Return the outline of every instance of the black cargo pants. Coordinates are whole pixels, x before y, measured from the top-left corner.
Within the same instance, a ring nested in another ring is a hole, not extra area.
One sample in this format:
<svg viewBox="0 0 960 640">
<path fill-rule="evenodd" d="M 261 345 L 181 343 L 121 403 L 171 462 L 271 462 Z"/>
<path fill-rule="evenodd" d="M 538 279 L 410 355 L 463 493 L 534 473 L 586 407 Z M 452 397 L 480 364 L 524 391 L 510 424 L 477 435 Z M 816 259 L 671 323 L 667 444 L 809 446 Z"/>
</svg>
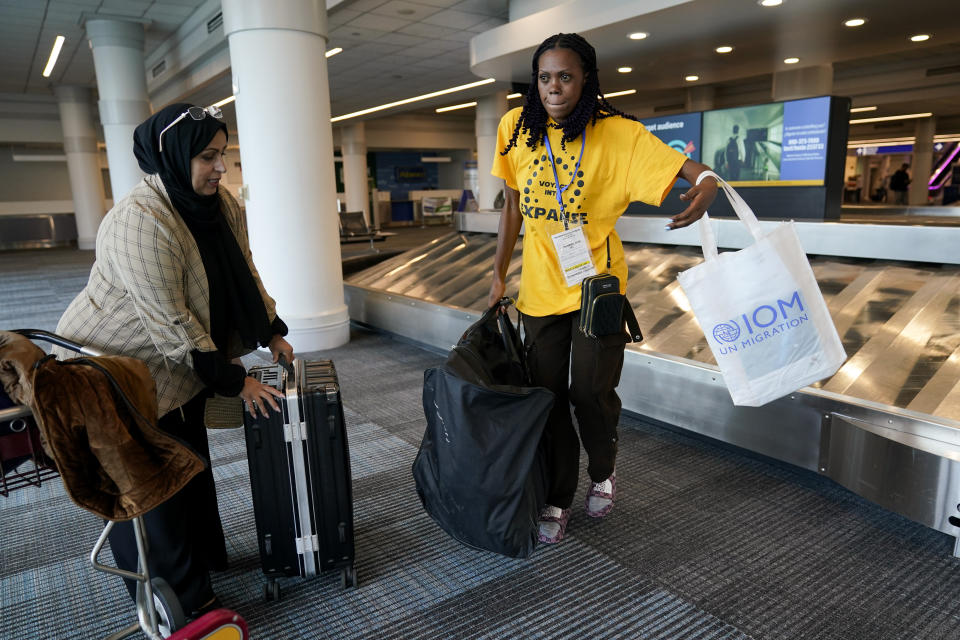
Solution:
<svg viewBox="0 0 960 640">
<path fill-rule="evenodd" d="M 588 473 L 592 481 L 601 482 L 609 477 L 614 469 L 617 450 L 617 428 L 622 404 L 615 390 L 619 382 L 628 337 L 626 333 L 598 338 L 588 338 L 579 331 L 579 310 L 567 314 L 539 317 L 523 315 L 524 339 L 533 385 L 549 388 L 555 395 L 555 402 L 547 423 L 544 436 L 547 451 L 549 485 L 546 503 L 561 508 L 570 508 L 577 489 L 581 440 L 588 457 Z M 571 403 L 579 426 L 579 439 L 571 418 Z"/>
</svg>

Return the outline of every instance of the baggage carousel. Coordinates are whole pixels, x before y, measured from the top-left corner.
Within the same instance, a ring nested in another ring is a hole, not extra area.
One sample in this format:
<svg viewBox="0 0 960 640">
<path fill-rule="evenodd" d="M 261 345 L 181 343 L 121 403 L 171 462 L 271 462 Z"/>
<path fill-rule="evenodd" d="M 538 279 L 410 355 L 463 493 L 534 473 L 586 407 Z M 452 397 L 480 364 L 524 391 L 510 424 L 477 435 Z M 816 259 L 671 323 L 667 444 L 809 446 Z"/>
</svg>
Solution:
<svg viewBox="0 0 960 640">
<path fill-rule="evenodd" d="M 954 555 L 960 557 L 960 254 L 960 227 L 898 226 L 880 224 L 794 223 L 849 357 L 835 375 L 759 408 L 733 406 L 701 329 L 676 281 L 676 274 L 702 261 L 696 227 L 666 232 L 664 218 L 623 217 L 618 224 L 629 267 L 628 295 L 646 339 L 641 345 L 628 345 L 619 391 L 624 409 L 828 476 L 862 497 L 955 538 Z M 352 321 L 446 352 L 484 309 L 491 275 L 499 213 L 457 213 L 457 231 L 347 277 L 345 291 Z M 713 220 L 720 248 L 740 249 L 750 243 L 747 233 L 736 220 Z M 508 295 L 518 290 L 521 251 L 519 243 L 506 279 Z"/>
</svg>

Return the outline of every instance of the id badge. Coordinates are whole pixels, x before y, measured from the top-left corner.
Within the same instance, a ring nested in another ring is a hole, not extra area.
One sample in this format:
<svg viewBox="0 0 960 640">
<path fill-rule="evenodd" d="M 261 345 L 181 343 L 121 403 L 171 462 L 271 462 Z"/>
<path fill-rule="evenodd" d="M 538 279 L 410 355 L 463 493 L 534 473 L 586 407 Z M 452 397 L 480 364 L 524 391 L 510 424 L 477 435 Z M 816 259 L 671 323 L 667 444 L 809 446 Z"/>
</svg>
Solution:
<svg viewBox="0 0 960 640">
<path fill-rule="evenodd" d="M 568 287 L 576 286 L 585 278 L 596 274 L 591 252 L 586 240 L 582 227 L 578 226 L 551 236 L 555 247 L 561 271 Z"/>
</svg>

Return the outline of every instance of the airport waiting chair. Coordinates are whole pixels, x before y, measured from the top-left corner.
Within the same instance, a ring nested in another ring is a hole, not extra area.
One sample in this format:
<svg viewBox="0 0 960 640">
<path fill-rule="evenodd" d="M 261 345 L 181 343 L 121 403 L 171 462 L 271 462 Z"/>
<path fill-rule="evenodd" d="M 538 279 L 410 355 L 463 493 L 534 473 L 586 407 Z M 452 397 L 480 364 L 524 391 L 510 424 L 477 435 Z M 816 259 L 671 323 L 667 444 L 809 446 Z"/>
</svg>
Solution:
<svg viewBox="0 0 960 640">
<path fill-rule="evenodd" d="M 340 240 L 341 243 L 363 242 L 369 241 L 373 250 L 375 241 L 383 241 L 385 236 L 369 228 L 365 217 L 363 211 L 354 211 L 350 212 L 341 212 L 339 216 Z"/>
</svg>

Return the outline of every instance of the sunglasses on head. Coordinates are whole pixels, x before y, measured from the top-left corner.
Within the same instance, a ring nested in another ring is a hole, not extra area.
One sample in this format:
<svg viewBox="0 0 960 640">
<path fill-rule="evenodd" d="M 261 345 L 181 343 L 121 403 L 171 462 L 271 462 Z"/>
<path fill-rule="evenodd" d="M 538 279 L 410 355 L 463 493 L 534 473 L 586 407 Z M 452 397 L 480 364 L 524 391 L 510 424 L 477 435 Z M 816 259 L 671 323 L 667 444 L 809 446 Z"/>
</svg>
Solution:
<svg viewBox="0 0 960 640">
<path fill-rule="evenodd" d="M 188 116 L 197 121 L 204 119 L 208 115 L 222 121 L 222 112 L 219 107 L 211 105 L 207 107 L 192 106 L 182 113 L 159 133 L 159 151 L 162 152 L 162 137 L 164 133 L 183 119 Z"/>
</svg>

